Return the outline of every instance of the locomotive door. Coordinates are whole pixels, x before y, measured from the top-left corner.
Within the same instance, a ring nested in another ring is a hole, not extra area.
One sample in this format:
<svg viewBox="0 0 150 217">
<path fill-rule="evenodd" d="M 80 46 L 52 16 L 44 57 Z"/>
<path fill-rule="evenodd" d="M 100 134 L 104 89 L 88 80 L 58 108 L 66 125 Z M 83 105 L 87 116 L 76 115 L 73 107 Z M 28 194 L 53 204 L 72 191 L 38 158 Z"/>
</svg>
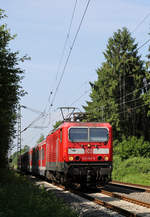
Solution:
<svg viewBox="0 0 150 217">
<path fill-rule="evenodd" d="M 59 156 L 59 136 L 56 141 L 56 166 L 58 169 Z"/>
<path fill-rule="evenodd" d="M 62 129 L 60 129 L 60 131 L 58 133 L 58 137 L 56 141 L 56 166 L 59 171 L 60 168 L 60 156 L 61 150 L 62 136 Z"/>
<path fill-rule="evenodd" d="M 42 168 L 45 168 L 46 164 L 46 155 L 45 157 L 46 153 L 46 144 L 45 144 L 43 145 L 42 146 Z"/>
</svg>

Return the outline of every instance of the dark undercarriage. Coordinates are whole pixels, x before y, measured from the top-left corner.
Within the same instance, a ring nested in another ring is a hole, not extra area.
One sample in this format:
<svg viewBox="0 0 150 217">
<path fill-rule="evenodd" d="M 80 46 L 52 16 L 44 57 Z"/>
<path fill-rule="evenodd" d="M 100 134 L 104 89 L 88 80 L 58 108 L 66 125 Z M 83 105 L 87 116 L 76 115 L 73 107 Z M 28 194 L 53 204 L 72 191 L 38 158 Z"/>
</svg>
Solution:
<svg viewBox="0 0 150 217">
<path fill-rule="evenodd" d="M 65 163 L 64 167 L 64 171 L 54 171 L 48 170 L 46 175 L 48 179 L 67 185 L 71 185 L 77 183 L 81 185 L 82 186 L 100 186 L 107 184 L 110 180 L 111 182 L 112 163 L 113 162 L 102 162 L 100 165 L 100 162 L 88 163 L 74 162 L 70 162 L 72 163 Z"/>
</svg>

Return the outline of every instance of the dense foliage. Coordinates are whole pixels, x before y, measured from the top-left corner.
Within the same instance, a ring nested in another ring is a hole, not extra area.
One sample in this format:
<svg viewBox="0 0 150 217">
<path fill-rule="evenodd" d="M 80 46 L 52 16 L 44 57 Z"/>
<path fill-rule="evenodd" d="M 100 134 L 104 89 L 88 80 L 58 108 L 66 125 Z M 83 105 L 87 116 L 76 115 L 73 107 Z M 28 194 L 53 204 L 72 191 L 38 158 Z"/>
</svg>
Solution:
<svg viewBox="0 0 150 217">
<path fill-rule="evenodd" d="M 120 142 L 117 140 L 114 141 L 114 155 L 115 155 L 119 156 L 121 160 L 129 159 L 131 157 L 137 157 L 146 158 L 150 158 L 150 142 L 146 141 L 144 141 L 144 137 L 136 138 L 138 137 L 133 136 L 126 138 L 123 136 L 121 141 Z"/>
<path fill-rule="evenodd" d="M 17 168 L 17 164 L 18 160 L 17 159 L 19 154 L 20 156 L 20 152 L 14 152 L 10 157 L 11 162 L 10 162 L 9 166 L 13 168 Z M 25 145 L 23 149 L 21 149 L 21 154 L 22 154 L 28 151 L 30 148 L 29 146 Z"/>
<path fill-rule="evenodd" d="M 22 78 L 23 72 L 18 66 L 18 65 L 20 61 L 25 59 L 27 57 L 19 59 L 21 58 L 18 57 L 18 52 L 12 52 L 9 47 L 9 42 L 16 36 L 11 36 L 10 32 L 7 28 L 6 24 L 2 24 L 2 19 L 6 17 L 4 14 L 4 11 L 0 9 L 0 23 L 1 21 L 0 28 L 0 133 L 1 131 L 0 148 L 1 152 L 0 159 L 0 168 L 5 167 L 7 164 L 7 156 L 8 150 L 11 146 L 12 144 L 12 140 L 15 134 L 15 128 L 14 128 L 16 121 L 16 116 L 17 104 L 19 101 L 20 97 L 24 95 L 24 90 L 23 92 L 21 85 L 20 87 L 20 82 Z"/>
<path fill-rule="evenodd" d="M 45 190 L 47 189 L 41 188 L 41 189 L 33 184 L 32 184 L 31 180 L 29 180 L 25 177 L 18 175 L 13 172 L 9 171 L 0 171 L 1 173 L 0 186 L 0 217 L 55 217 L 53 216 L 62 217 L 77 217 L 77 214 L 75 213 L 69 208 L 53 194 L 47 191 Z"/>
<path fill-rule="evenodd" d="M 150 98 L 148 94 L 149 86 L 143 82 L 148 82 L 149 74 L 146 67 L 144 62 L 138 54 L 138 45 L 135 41 L 131 36 L 130 32 L 126 28 L 122 28 L 124 29 L 116 31 L 113 35 L 108 41 L 107 47 L 104 53 L 105 61 L 102 65 L 97 71 L 98 79 L 94 83 L 90 83 L 92 90 L 90 95 L 91 99 L 84 108 L 87 115 L 87 121 L 103 121 L 112 123 L 114 134 L 114 138 L 120 139 L 124 134 L 126 137 L 131 136 L 137 136 L 138 138 L 142 136 L 147 140 L 150 140 L 150 129 L 149 127 L 150 117 L 148 117 L 150 110 L 149 108 Z"/>
<path fill-rule="evenodd" d="M 150 69 L 149 71 L 150 67 L 150 45 L 149 47 L 149 51 L 148 49 L 149 54 L 147 55 L 148 61 L 146 63 L 147 70 L 146 77 L 144 80 L 144 91 L 143 98 L 145 103 L 149 108 L 147 115 L 149 118 L 150 116 Z M 150 32 L 149 35 L 150 37 Z"/>
<path fill-rule="evenodd" d="M 119 156 L 115 155 L 114 154 L 113 167 L 112 179 L 115 180 L 131 183 L 146 185 L 149 185 L 150 187 L 150 169 L 149 164 L 150 166 L 150 160 L 149 158 L 139 157 L 130 157 L 130 158 L 123 161 L 122 160 Z"/>
</svg>

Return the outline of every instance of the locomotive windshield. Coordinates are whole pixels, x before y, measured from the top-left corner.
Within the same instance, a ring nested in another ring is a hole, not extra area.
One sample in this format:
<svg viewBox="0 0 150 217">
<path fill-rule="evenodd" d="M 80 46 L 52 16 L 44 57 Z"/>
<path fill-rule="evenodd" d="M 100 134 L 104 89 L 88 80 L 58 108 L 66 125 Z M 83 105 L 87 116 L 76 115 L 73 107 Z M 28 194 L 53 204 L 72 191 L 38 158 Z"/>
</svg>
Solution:
<svg viewBox="0 0 150 217">
<path fill-rule="evenodd" d="M 69 133 L 69 140 L 71 140 L 73 142 L 84 142 L 82 141 L 87 142 L 104 142 L 108 141 L 108 130 L 105 128 L 70 128 Z"/>
<path fill-rule="evenodd" d="M 71 128 L 69 131 L 69 139 L 74 142 L 85 141 L 86 142 L 87 141 L 88 143 L 88 128 Z"/>
</svg>

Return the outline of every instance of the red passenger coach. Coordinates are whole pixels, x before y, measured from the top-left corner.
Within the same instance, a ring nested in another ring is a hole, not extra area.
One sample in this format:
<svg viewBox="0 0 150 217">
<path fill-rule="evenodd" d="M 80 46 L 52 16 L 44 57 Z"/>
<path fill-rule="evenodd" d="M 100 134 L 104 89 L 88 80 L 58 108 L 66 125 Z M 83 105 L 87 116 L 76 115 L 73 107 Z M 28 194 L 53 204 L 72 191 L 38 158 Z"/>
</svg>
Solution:
<svg viewBox="0 0 150 217">
<path fill-rule="evenodd" d="M 38 174 L 45 176 L 49 179 L 55 181 L 68 184 L 73 183 L 79 183 L 82 185 L 102 185 L 107 183 L 111 180 L 112 164 L 112 128 L 109 123 L 95 123 L 87 122 L 89 123 L 79 122 L 63 122 L 57 129 L 50 133 L 44 141 L 32 149 L 27 153 L 22 156 L 21 164 L 24 169 L 33 173 Z"/>
</svg>

